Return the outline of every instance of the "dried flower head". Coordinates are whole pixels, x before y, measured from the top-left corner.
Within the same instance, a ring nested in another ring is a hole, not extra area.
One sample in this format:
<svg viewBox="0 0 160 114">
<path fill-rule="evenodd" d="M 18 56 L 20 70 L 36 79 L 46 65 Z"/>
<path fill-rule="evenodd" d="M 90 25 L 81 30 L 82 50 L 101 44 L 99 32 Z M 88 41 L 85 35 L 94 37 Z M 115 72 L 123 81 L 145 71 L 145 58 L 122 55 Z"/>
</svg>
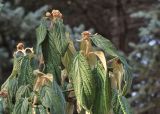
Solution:
<svg viewBox="0 0 160 114">
<path fill-rule="evenodd" d="M 19 50 L 15 52 L 14 55 L 17 59 L 18 58 L 21 57 L 25 55 L 23 51 L 21 50 Z"/>
<path fill-rule="evenodd" d="M 18 43 L 17 48 L 17 52 L 19 50 L 23 50 L 24 48 L 24 44 L 22 43 Z"/>
<path fill-rule="evenodd" d="M 82 39 L 86 40 L 89 39 L 89 38 L 91 34 L 89 31 L 85 31 L 81 33 L 82 37 Z"/>
<path fill-rule="evenodd" d="M 25 53 L 27 54 L 34 53 L 33 48 L 25 48 Z"/>
<path fill-rule="evenodd" d="M 46 12 L 46 14 L 45 14 L 47 18 L 54 20 L 58 18 L 62 18 L 62 15 L 59 10 L 52 10 L 51 14 L 50 12 Z"/>
<path fill-rule="evenodd" d="M 59 10 L 52 10 L 52 14 L 53 18 L 62 18 L 62 15 Z"/>
</svg>

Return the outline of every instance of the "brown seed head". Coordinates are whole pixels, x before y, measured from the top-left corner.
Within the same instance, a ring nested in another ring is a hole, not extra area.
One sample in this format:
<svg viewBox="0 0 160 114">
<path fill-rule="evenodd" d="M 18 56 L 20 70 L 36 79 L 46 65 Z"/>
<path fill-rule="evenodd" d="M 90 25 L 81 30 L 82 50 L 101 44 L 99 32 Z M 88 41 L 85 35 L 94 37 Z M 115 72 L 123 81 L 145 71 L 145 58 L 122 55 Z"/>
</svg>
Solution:
<svg viewBox="0 0 160 114">
<path fill-rule="evenodd" d="M 89 31 L 85 31 L 81 33 L 82 37 L 82 39 L 86 40 L 89 39 L 89 38 L 91 34 Z"/>
<path fill-rule="evenodd" d="M 22 43 L 18 43 L 17 48 L 17 50 L 23 50 L 24 48 L 24 44 Z"/>
<path fill-rule="evenodd" d="M 62 15 L 59 10 L 52 10 L 52 14 L 53 18 L 62 18 Z"/>
</svg>

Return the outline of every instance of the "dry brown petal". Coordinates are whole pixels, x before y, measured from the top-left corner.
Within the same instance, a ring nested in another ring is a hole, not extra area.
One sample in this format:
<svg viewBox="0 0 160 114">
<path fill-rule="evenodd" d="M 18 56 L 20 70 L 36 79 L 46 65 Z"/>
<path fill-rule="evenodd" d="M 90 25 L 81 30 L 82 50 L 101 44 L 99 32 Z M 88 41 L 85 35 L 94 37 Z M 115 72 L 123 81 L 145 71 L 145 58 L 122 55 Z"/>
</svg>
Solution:
<svg viewBox="0 0 160 114">
<path fill-rule="evenodd" d="M 52 10 L 52 14 L 53 18 L 62 18 L 62 15 L 59 10 Z"/>
<path fill-rule="evenodd" d="M 86 40 L 89 39 L 89 38 L 91 34 L 89 31 L 85 31 L 81 33 L 82 37 L 82 39 Z"/>
<path fill-rule="evenodd" d="M 17 48 L 17 50 L 23 50 L 24 48 L 24 44 L 22 43 L 18 43 Z"/>
<path fill-rule="evenodd" d="M 33 53 L 34 53 L 33 48 L 25 48 L 25 52 L 26 54 Z"/>
</svg>

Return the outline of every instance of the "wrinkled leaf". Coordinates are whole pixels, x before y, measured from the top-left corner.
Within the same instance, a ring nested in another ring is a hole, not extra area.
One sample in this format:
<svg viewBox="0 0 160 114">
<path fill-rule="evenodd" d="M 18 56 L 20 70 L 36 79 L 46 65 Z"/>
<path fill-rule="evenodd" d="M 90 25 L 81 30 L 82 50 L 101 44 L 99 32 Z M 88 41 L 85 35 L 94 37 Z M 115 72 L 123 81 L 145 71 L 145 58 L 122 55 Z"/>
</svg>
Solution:
<svg viewBox="0 0 160 114">
<path fill-rule="evenodd" d="M 31 89 L 30 85 L 23 85 L 19 87 L 16 93 L 16 101 L 17 101 L 22 98 L 29 97 L 31 93 Z"/>
<path fill-rule="evenodd" d="M 125 94 L 126 94 L 126 93 L 130 88 L 132 80 L 130 67 L 127 62 L 125 58 L 121 55 L 120 55 L 113 44 L 107 39 L 100 35 L 96 34 L 97 35 L 93 35 L 91 38 L 92 42 L 98 47 L 104 51 L 106 53 L 112 56 L 117 57 L 119 58 L 122 63 L 124 67 L 124 71 L 125 70 L 123 81 L 124 79 L 125 84 L 123 88 L 123 92 L 121 93 Z"/>
<path fill-rule="evenodd" d="M 13 110 L 13 114 L 28 114 L 29 106 L 28 98 L 21 98 L 23 99 L 19 99 L 16 103 Z"/>
<path fill-rule="evenodd" d="M 132 110 L 130 106 L 130 105 L 125 97 L 118 94 L 118 98 L 121 108 L 123 112 L 123 114 L 133 114 Z"/>
<path fill-rule="evenodd" d="M 96 91 L 97 89 L 96 94 L 96 96 L 99 96 L 95 99 L 94 104 L 92 111 L 93 114 L 109 114 L 111 106 L 111 98 L 112 94 L 111 89 L 111 83 L 108 75 L 107 74 L 109 73 L 106 73 L 104 68 L 102 64 L 98 63 L 97 62 L 97 67 L 94 69 L 93 74 L 95 75 L 96 81 L 97 82 L 96 85 L 97 86 Z"/>
<path fill-rule="evenodd" d="M 54 22 L 53 26 L 54 27 L 50 29 L 49 32 L 50 36 L 48 37 L 54 41 L 51 43 L 54 43 L 56 48 L 60 54 L 61 55 L 63 56 L 67 49 L 68 45 L 65 33 L 65 28 L 63 22 L 63 20 L 62 19 L 58 19 Z"/>
<path fill-rule="evenodd" d="M 41 89 L 40 93 L 42 105 L 46 107 L 46 108 L 50 108 L 50 111 L 54 114 L 54 113 L 57 114 L 65 114 L 65 107 L 66 103 L 65 105 L 65 100 L 61 90 L 57 83 L 54 81 L 52 85 L 48 86 L 41 87 L 43 88 Z"/>
<path fill-rule="evenodd" d="M 31 59 L 29 55 L 25 56 L 24 56 L 21 64 L 18 78 L 18 85 L 21 86 L 22 85 L 33 84 L 34 79 L 33 74 L 33 70 L 31 66 Z"/>
<path fill-rule="evenodd" d="M 95 97 L 95 83 L 94 76 L 92 76 L 91 70 L 88 63 L 86 58 L 80 53 L 78 53 L 74 58 L 72 65 L 72 67 L 70 73 L 72 79 L 75 92 L 77 100 L 77 101 L 80 105 L 82 107 L 86 110 L 90 111 L 92 106 L 93 106 L 93 102 Z"/>
</svg>

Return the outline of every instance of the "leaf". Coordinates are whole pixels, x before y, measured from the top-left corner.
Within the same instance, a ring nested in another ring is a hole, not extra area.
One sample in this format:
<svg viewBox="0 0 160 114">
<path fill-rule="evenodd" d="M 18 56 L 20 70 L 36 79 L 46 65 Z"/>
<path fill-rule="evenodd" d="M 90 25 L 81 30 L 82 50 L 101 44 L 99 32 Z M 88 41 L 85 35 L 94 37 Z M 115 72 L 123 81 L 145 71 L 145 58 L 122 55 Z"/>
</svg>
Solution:
<svg viewBox="0 0 160 114">
<path fill-rule="evenodd" d="M 90 40 L 89 36 L 87 37 L 86 35 L 87 38 L 86 39 L 83 37 L 86 37 L 82 35 L 82 39 L 80 43 L 80 50 L 83 54 L 83 55 L 87 57 L 87 60 L 89 64 L 91 67 L 91 69 L 93 69 L 95 65 L 97 60 L 95 55 L 90 53 L 94 52 L 93 51 L 92 45 Z"/>
<path fill-rule="evenodd" d="M 132 110 L 130 106 L 130 105 L 125 97 L 120 95 L 121 94 L 118 94 L 118 98 L 121 108 L 123 112 L 123 114 L 133 114 Z"/>
<path fill-rule="evenodd" d="M 69 102 L 67 102 L 66 110 L 66 114 L 73 114 L 74 112 L 74 104 Z"/>
<path fill-rule="evenodd" d="M 123 88 L 123 95 L 125 95 L 130 88 L 132 80 L 131 72 L 130 68 L 131 69 L 126 60 L 122 55 L 121 56 L 111 42 L 107 39 L 100 35 L 96 34 L 97 35 L 93 35 L 91 38 L 92 42 L 98 47 L 104 51 L 106 53 L 112 56 L 119 58 L 123 65 L 124 71 L 125 69 L 124 73 L 124 77 L 123 79 L 125 83 L 125 84 Z"/>
<path fill-rule="evenodd" d="M 6 107 L 5 106 L 6 102 L 5 104 L 5 99 L 2 97 L 0 97 L 0 114 L 4 114 L 4 112 L 6 109 L 5 110 Z"/>
<path fill-rule="evenodd" d="M 118 100 L 118 92 L 114 89 L 112 89 L 112 102 L 111 102 L 114 114 L 122 114 L 122 110 L 121 110 L 119 101 Z"/>
<path fill-rule="evenodd" d="M 30 84 L 32 85 L 34 80 L 33 74 L 33 70 L 31 66 L 31 59 L 29 55 L 25 55 L 27 56 L 24 56 L 21 64 L 18 78 L 18 84 L 19 88 L 21 85 L 25 85 Z"/>
<path fill-rule="evenodd" d="M 29 97 L 31 93 L 31 89 L 30 85 L 23 85 L 19 87 L 16 93 L 16 101 L 17 101 L 22 98 Z"/>
<path fill-rule="evenodd" d="M 53 42 L 54 42 L 54 40 L 49 38 L 50 37 L 46 37 L 45 41 L 42 43 L 42 51 L 44 59 L 45 67 L 44 73 L 45 71 L 45 73 L 49 73 L 53 74 L 54 78 L 57 82 L 59 84 L 60 84 L 61 74 L 61 67 L 60 69 L 61 61 L 61 57 L 57 50 L 56 49 L 56 48 Z"/>
<path fill-rule="evenodd" d="M 106 73 L 107 71 L 106 59 L 104 53 L 101 51 L 94 51 L 93 53 L 98 57 L 103 65 L 103 66 L 105 70 Z"/>
<path fill-rule="evenodd" d="M 9 100 L 12 102 L 13 99 L 15 98 L 16 92 L 18 88 L 18 82 L 17 78 L 14 78 L 9 80 L 8 90 Z"/>
<path fill-rule="evenodd" d="M 9 80 L 13 78 L 17 77 L 21 67 L 21 63 L 23 59 L 23 57 L 18 57 L 17 59 L 14 55 L 14 60 L 12 73 L 11 74 L 7 80 L 2 84 L 1 89 L 3 89 L 7 90 L 8 88 Z"/>
<path fill-rule="evenodd" d="M 111 83 L 108 75 L 107 74 L 109 73 L 106 73 L 104 68 L 103 65 L 98 62 L 96 67 L 93 72 L 93 73 L 95 76 L 97 84 L 95 85 L 97 85 L 96 92 L 96 96 L 99 96 L 95 99 L 94 104 L 94 105 L 92 109 L 92 113 L 95 114 L 109 114 L 111 106 L 111 98 L 112 94 L 111 89 Z"/>
<path fill-rule="evenodd" d="M 40 105 L 38 107 L 40 114 L 47 114 L 48 112 L 46 111 L 48 110 L 43 107 L 45 106 Z"/>
<path fill-rule="evenodd" d="M 44 41 L 47 34 L 47 29 L 45 25 L 45 20 L 42 20 L 40 24 L 36 30 L 37 44 L 37 49 L 39 49 L 42 42 Z"/>
<path fill-rule="evenodd" d="M 94 99 L 95 99 L 95 83 L 94 76 L 92 76 L 91 70 L 87 61 L 85 57 L 80 53 L 76 54 L 76 55 L 73 60 L 72 67 L 70 73 L 72 81 L 73 81 L 73 85 L 75 92 L 77 100 L 77 101 L 80 105 L 80 106 L 84 108 L 85 110 L 90 111 L 92 107 Z"/>
<path fill-rule="evenodd" d="M 65 107 L 66 103 L 65 105 L 65 100 L 61 90 L 57 83 L 55 81 L 51 84 L 53 85 L 47 86 L 43 86 L 41 90 L 40 89 L 40 93 L 42 105 L 46 107 L 46 108 L 50 108 L 50 112 L 57 114 L 65 114 Z"/>
<path fill-rule="evenodd" d="M 13 110 L 13 114 L 28 114 L 29 106 L 28 98 L 21 98 L 23 99 L 19 99 L 16 103 Z"/>
<path fill-rule="evenodd" d="M 60 54 L 62 56 L 63 56 L 67 49 L 68 45 L 68 44 L 65 34 L 65 28 L 63 22 L 63 20 L 61 19 L 57 19 L 57 21 L 56 19 L 53 25 L 53 26 L 49 31 L 50 37 L 49 35 L 50 39 L 53 39 L 53 42 L 51 43 L 54 43 L 56 48 Z"/>
<path fill-rule="evenodd" d="M 62 62 L 65 67 L 67 70 L 68 72 L 70 68 L 70 64 L 74 55 L 76 52 L 76 50 L 74 46 L 73 42 L 70 38 L 68 34 L 67 35 L 67 42 L 69 42 L 68 47 L 68 49 L 67 50 L 62 58 Z"/>
<path fill-rule="evenodd" d="M 117 84 L 116 87 L 118 86 L 118 90 L 121 91 L 121 87 L 123 79 L 124 72 L 123 65 L 120 63 L 119 63 L 117 59 L 115 60 L 114 60 L 112 64 L 113 70 L 113 76 Z"/>
<path fill-rule="evenodd" d="M 106 53 L 113 56 L 117 56 L 117 51 L 115 47 L 110 41 L 110 40 L 107 39 L 100 35 L 96 35 L 98 34 L 94 35 L 91 37 L 91 41 L 98 47 L 104 50 L 105 52 Z"/>
</svg>

